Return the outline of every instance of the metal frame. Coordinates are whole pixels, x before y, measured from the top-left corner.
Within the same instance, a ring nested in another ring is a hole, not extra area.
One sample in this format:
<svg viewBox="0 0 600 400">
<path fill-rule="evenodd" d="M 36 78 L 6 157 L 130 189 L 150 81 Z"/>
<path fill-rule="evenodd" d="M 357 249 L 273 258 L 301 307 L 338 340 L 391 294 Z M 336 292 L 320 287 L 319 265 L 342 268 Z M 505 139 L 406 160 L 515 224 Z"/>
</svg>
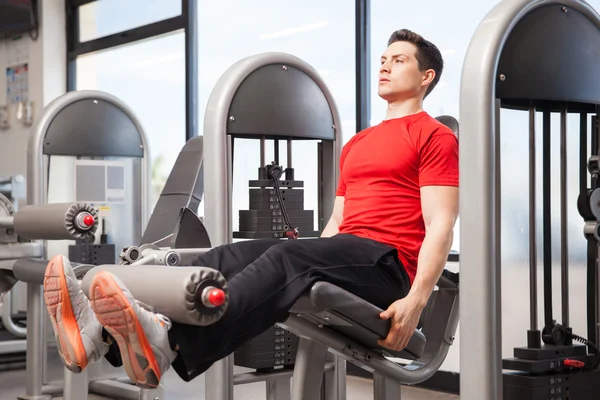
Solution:
<svg viewBox="0 0 600 400">
<path fill-rule="evenodd" d="M 185 73 L 186 77 L 186 141 L 198 135 L 198 122 L 199 118 L 198 99 L 198 5 L 196 0 L 182 0 L 182 12 L 185 23 L 185 61 L 186 69 Z"/>
<path fill-rule="evenodd" d="M 148 151 L 148 142 L 141 124 L 130 108 L 123 103 L 117 98 L 104 92 L 92 91 L 79 91 L 66 94 L 56 99 L 48 105 L 30 132 L 27 149 L 27 205 L 39 205 L 47 203 L 48 183 L 47 178 L 48 156 L 44 155 L 43 147 L 45 136 L 50 124 L 58 113 L 68 105 L 81 100 L 90 98 L 103 100 L 113 104 L 125 112 L 136 126 L 141 136 L 141 141 L 144 148 L 144 154 L 141 164 L 141 232 L 146 225 L 149 217 L 150 162 Z M 35 283 L 27 283 L 27 312 L 28 320 L 26 365 L 27 363 L 26 392 L 24 399 L 42 398 L 46 394 L 54 391 L 53 387 L 45 386 L 45 342 L 44 315 L 45 309 L 43 304 L 42 287 Z M 80 391 L 87 390 L 86 375 L 74 377 L 72 373 L 65 368 L 65 392 Z M 47 260 L 47 250 L 44 244 L 41 257 Z"/>
<path fill-rule="evenodd" d="M 254 71 L 267 65 L 275 63 L 297 68 L 308 75 L 321 89 L 329 104 L 335 127 L 335 141 L 322 141 L 323 160 L 321 165 L 323 170 L 322 195 L 321 200 L 325 215 L 331 215 L 339 172 L 339 158 L 342 146 L 341 122 L 333 96 L 315 69 L 301 59 L 285 53 L 264 53 L 241 60 L 228 69 L 216 84 L 209 99 L 204 122 L 205 168 L 205 186 L 212 189 L 205 193 L 205 217 L 204 222 L 213 247 L 230 243 L 233 239 L 232 214 L 232 138 L 227 131 L 227 124 L 231 102 L 241 82 Z M 206 373 L 206 398 L 213 400 L 233 400 L 234 371 L 233 357 L 229 356 L 215 363 Z"/>
<path fill-rule="evenodd" d="M 355 31 L 356 85 L 356 128 L 357 132 L 365 129 L 369 127 L 371 118 L 370 85 L 371 74 L 369 61 L 370 57 L 371 40 L 370 35 L 370 12 L 371 0 L 355 0 Z"/>
<path fill-rule="evenodd" d="M 461 268 L 461 284 L 470 289 L 463 292 L 460 301 L 460 312 L 463 316 L 460 335 L 460 386 L 462 399 L 495 400 L 503 398 L 502 373 L 500 226 L 500 175 L 499 116 L 500 104 L 496 97 L 497 68 L 503 46 L 514 28 L 527 14 L 540 7 L 555 4 L 577 10 L 600 29 L 600 15 L 586 2 L 575 0 L 536 0 L 505 0 L 493 8 L 478 27 L 469 46 L 465 59 L 462 76 L 460 98 L 461 146 L 460 161 Z"/>
</svg>

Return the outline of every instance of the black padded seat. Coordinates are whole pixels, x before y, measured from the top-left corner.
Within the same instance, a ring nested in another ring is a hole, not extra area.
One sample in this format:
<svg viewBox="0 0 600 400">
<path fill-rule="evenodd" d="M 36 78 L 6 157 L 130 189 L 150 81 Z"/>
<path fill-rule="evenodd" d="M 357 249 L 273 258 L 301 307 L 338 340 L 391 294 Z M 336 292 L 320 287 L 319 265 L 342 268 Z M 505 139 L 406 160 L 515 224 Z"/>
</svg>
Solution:
<svg viewBox="0 0 600 400">
<path fill-rule="evenodd" d="M 326 325 L 330 328 L 362 344 L 387 356 L 413 360 L 420 358 L 425 350 L 426 339 L 421 331 L 416 330 L 404 351 L 398 352 L 379 346 L 377 341 L 386 337 L 390 328 L 391 320 L 382 320 L 379 316 L 383 310 L 355 295 L 335 285 L 325 282 L 317 282 L 312 287 L 310 291 L 296 302 L 291 311 L 313 322 Z"/>
<path fill-rule="evenodd" d="M 459 124 L 457 120 L 453 117 L 449 115 L 443 115 L 436 117 L 437 120 L 448 127 L 458 136 L 459 134 Z"/>
</svg>

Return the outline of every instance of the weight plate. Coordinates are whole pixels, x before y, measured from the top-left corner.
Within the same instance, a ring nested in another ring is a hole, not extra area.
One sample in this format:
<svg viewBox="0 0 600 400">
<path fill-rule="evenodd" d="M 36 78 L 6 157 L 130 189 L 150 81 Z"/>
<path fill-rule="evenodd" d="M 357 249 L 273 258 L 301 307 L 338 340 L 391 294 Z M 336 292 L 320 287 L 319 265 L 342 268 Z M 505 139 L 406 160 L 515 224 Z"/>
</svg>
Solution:
<svg viewBox="0 0 600 400">
<path fill-rule="evenodd" d="M 257 230 L 264 230 L 256 227 L 260 226 L 285 225 L 285 219 L 282 217 L 245 217 L 239 219 L 240 231 Z M 315 221 L 311 218 L 290 218 L 290 222 L 294 225 L 313 226 Z"/>
<path fill-rule="evenodd" d="M 600 220 L 600 189 L 594 189 L 590 197 L 590 209 L 592 213 L 597 220 Z"/>
<path fill-rule="evenodd" d="M 266 239 L 275 238 L 286 239 L 285 232 L 282 231 L 276 232 L 247 231 L 242 232 L 233 232 L 233 238 L 240 239 Z M 300 238 L 311 238 L 320 236 L 320 231 L 300 231 Z"/>
<path fill-rule="evenodd" d="M 259 218 L 283 217 L 281 210 L 258 210 L 255 209 L 251 210 L 240 210 L 239 213 L 240 220 L 246 218 L 261 217 Z M 314 219 L 314 210 L 290 210 L 286 208 L 288 216 L 292 221 L 296 219 Z"/>
<path fill-rule="evenodd" d="M 274 203 L 265 202 L 259 201 L 254 201 L 250 200 L 249 205 L 250 210 L 279 210 L 282 208 L 278 202 Z M 288 202 L 284 201 L 284 203 L 286 210 L 302 210 L 304 204 L 300 202 Z"/>
<path fill-rule="evenodd" d="M 249 187 L 254 188 L 274 188 L 274 182 L 271 180 L 249 180 Z M 304 181 L 294 181 L 290 180 L 288 181 L 280 181 L 279 184 L 280 188 L 291 188 L 304 187 Z"/>
<path fill-rule="evenodd" d="M 276 189 L 272 188 L 250 188 L 249 191 L 250 196 L 255 196 L 264 195 L 271 196 L 276 195 Z M 304 196 L 304 189 L 294 189 L 296 188 L 289 189 L 280 189 L 281 195 L 298 196 Z"/>
<path fill-rule="evenodd" d="M 263 196 L 261 195 L 255 196 L 257 195 L 250 195 L 249 200 L 251 202 L 279 203 L 279 198 L 275 195 L 268 196 L 268 195 Z M 282 195 L 281 198 L 284 204 L 293 203 L 299 203 L 303 204 L 305 199 L 301 196 L 294 196 Z"/>
<path fill-rule="evenodd" d="M 0 193 L 0 217 L 13 217 L 15 212 L 13 204 L 7 197 Z M 13 229 L 0 229 L 0 243 L 6 244 L 10 243 L 14 243 L 18 241 L 18 237 L 16 233 Z"/>
<path fill-rule="evenodd" d="M 245 225 L 240 224 L 239 231 L 260 231 L 267 232 L 272 231 L 270 232 L 277 231 L 286 231 L 290 229 L 285 223 L 280 224 L 276 224 L 256 225 L 251 226 Z M 297 224 L 293 223 L 292 226 L 297 229 L 301 232 L 314 230 L 314 223 L 302 224 Z"/>
<path fill-rule="evenodd" d="M 13 203 L 4 195 L 0 192 L 0 217 L 9 217 L 13 216 L 15 211 Z"/>
</svg>

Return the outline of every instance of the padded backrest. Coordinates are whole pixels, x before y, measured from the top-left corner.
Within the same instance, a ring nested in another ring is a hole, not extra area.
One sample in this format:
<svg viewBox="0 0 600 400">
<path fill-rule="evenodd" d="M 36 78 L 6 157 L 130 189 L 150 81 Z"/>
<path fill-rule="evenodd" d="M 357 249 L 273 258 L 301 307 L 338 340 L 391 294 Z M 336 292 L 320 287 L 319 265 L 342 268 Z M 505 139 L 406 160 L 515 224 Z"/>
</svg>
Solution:
<svg viewBox="0 0 600 400">
<path fill-rule="evenodd" d="M 152 243 L 160 247 L 172 247 L 171 237 L 178 223 L 182 208 L 186 208 L 194 212 L 198 210 L 204 192 L 203 155 L 203 136 L 197 136 L 187 141 L 180 152 L 158 199 L 145 230 L 140 244 Z"/>
<path fill-rule="evenodd" d="M 449 115 L 443 115 L 436 117 L 437 120 L 448 127 L 458 136 L 459 134 L 459 124 L 457 120 L 453 117 Z"/>
</svg>

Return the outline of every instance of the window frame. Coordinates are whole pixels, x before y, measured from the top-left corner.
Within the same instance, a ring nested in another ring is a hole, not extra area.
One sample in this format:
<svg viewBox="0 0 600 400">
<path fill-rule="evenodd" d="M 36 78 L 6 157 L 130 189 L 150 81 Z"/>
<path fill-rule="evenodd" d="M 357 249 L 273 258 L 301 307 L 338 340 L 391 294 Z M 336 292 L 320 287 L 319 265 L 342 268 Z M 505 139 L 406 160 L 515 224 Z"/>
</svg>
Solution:
<svg viewBox="0 0 600 400">
<path fill-rule="evenodd" d="M 186 141 L 198 135 L 198 112 L 197 108 L 198 98 L 198 84 L 197 80 L 198 74 L 197 7 L 196 0 L 182 0 L 182 11 L 180 15 L 87 41 L 80 42 L 79 7 L 99 0 L 65 0 L 67 51 L 67 91 L 77 90 L 76 73 L 76 61 L 79 56 L 94 52 L 101 51 L 179 31 L 184 31 L 185 41 L 186 108 L 185 113 L 186 117 Z"/>
</svg>

